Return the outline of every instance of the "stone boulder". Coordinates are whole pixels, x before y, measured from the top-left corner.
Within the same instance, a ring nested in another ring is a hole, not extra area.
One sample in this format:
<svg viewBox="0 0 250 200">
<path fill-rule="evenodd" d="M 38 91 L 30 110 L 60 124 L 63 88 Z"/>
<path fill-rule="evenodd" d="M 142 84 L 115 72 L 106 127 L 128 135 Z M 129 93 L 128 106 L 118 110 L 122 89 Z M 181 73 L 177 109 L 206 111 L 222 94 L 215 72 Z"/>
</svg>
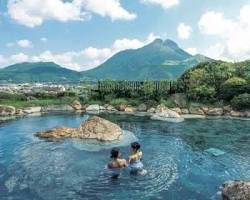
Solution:
<svg viewBox="0 0 250 200">
<path fill-rule="evenodd" d="M 181 109 L 181 113 L 186 115 L 189 114 L 190 114 L 188 109 Z"/>
<path fill-rule="evenodd" d="M 178 114 L 182 114 L 182 112 L 180 108 L 176 107 L 177 108 L 171 108 L 171 110 L 178 113 Z"/>
<path fill-rule="evenodd" d="M 137 107 L 137 111 L 142 112 L 146 112 L 147 110 L 147 105 L 143 103 L 141 104 Z"/>
<path fill-rule="evenodd" d="M 38 113 L 42 111 L 42 107 L 36 106 L 38 107 L 28 107 L 23 109 L 23 111 L 25 114 L 29 114 Z"/>
<path fill-rule="evenodd" d="M 250 111 L 245 111 L 245 116 L 248 118 L 250 118 Z"/>
<path fill-rule="evenodd" d="M 76 100 L 71 104 L 71 107 L 75 110 L 82 110 L 82 106 L 80 102 Z"/>
<path fill-rule="evenodd" d="M 213 109 L 209 109 L 207 113 L 208 116 L 219 116 L 223 115 L 224 111 L 223 113 L 223 108 L 211 108 Z"/>
<path fill-rule="evenodd" d="M 228 106 L 224 106 L 223 109 L 224 113 L 229 113 L 233 110 L 231 106 L 229 104 Z"/>
<path fill-rule="evenodd" d="M 99 106 L 99 110 L 101 111 L 105 111 L 107 109 L 103 106 Z"/>
<path fill-rule="evenodd" d="M 74 135 L 76 135 L 77 129 L 73 128 L 61 127 L 57 127 L 59 128 L 56 128 L 42 132 L 37 133 L 34 135 L 41 138 L 50 139 L 67 138 L 69 138 L 73 136 Z"/>
<path fill-rule="evenodd" d="M 225 182 L 221 188 L 221 196 L 223 200 L 250 200 L 250 182 L 236 181 L 227 181 L 229 182 Z"/>
<path fill-rule="evenodd" d="M 189 109 L 189 113 L 193 115 L 205 115 L 204 111 L 200 108 L 198 107 L 190 107 Z"/>
<path fill-rule="evenodd" d="M 125 111 L 125 110 L 127 106 L 128 105 L 120 104 L 122 105 L 117 105 L 116 108 L 117 110 L 122 112 Z"/>
<path fill-rule="evenodd" d="M 173 111 L 162 105 L 158 105 L 156 109 L 155 114 L 154 113 L 151 117 L 151 119 L 158 120 L 173 122 L 181 122 L 185 119 L 181 117 L 177 112 Z"/>
<path fill-rule="evenodd" d="M 207 113 L 209 110 L 209 108 L 207 107 L 201 107 L 201 108 L 205 115 L 206 113 L 207 115 Z"/>
<path fill-rule="evenodd" d="M 85 122 L 82 123 L 80 127 L 80 134 L 81 132 L 80 138 L 84 138 L 95 139 L 105 141 L 111 141 L 119 139 L 119 138 L 122 134 L 122 129 L 117 125 L 107 120 L 103 119 L 99 117 L 93 117 L 91 118 Z"/>
<path fill-rule="evenodd" d="M 150 113 L 155 113 L 156 109 L 152 107 L 153 108 L 148 109 L 147 112 Z"/>
<path fill-rule="evenodd" d="M 246 112 L 234 111 L 233 110 L 230 112 L 230 116 L 233 117 L 247 117 L 247 113 Z"/>
<path fill-rule="evenodd" d="M 101 106 L 97 104 L 95 104 L 87 106 L 85 110 L 87 111 L 85 112 L 92 113 L 98 113 L 102 111 L 106 110 L 104 106 Z"/>
<path fill-rule="evenodd" d="M 15 107 L 11 106 L 0 105 L 0 116 L 10 116 L 15 114 L 16 112 L 16 111 Z"/>
<path fill-rule="evenodd" d="M 158 105 L 155 110 L 155 113 L 159 113 L 163 112 L 167 110 L 169 110 L 166 106 L 161 104 L 162 105 Z"/>
<path fill-rule="evenodd" d="M 106 106 L 105 107 L 108 112 L 117 112 L 118 111 L 115 107 L 111 105 L 108 105 Z"/>
<path fill-rule="evenodd" d="M 122 129 L 117 125 L 109 121 L 96 116 L 94 116 L 86 121 L 82 122 L 79 128 L 70 128 L 64 127 L 54 128 L 54 129 L 43 132 L 36 133 L 35 135 L 40 138 L 51 139 L 56 138 L 54 139 L 63 138 L 70 138 L 91 139 L 95 139 L 101 141 L 111 141 L 118 140 L 119 138 L 122 134 Z"/>
<path fill-rule="evenodd" d="M 137 111 L 137 109 L 135 107 L 129 106 L 125 108 L 124 112 L 129 113 L 133 113 Z"/>
<path fill-rule="evenodd" d="M 21 115 L 25 115 L 25 114 L 22 109 L 16 109 L 16 110 L 15 114 L 21 116 Z"/>
</svg>

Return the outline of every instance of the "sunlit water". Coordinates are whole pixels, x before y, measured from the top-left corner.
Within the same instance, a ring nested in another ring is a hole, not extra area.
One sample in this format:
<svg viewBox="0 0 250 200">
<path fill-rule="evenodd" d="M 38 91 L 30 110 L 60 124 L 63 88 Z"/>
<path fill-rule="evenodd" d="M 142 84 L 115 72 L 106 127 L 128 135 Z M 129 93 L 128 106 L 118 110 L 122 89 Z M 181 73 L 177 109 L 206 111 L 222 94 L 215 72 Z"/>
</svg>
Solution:
<svg viewBox="0 0 250 200">
<path fill-rule="evenodd" d="M 48 142 L 34 137 L 35 132 L 62 125 L 73 127 L 79 126 L 80 122 L 87 119 L 88 115 L 64 114 L 49 114 L 38 117 L 29 117 L 5 122 L 0 124 L 0 199 L 21 200 L 76 200 L 80 199 L 107 200 L 114 199 L 121 200 L 129 199 L 144 200 L 149 199 L 198 200 L 215 199 L 218 188 L 224 181 L 234 179 L 245 179 L 250 178 L 250 121 L 230 120 L 187 120 L 182 123 L 171 123 L 151 120 L 147 118 L 122 115 L 103 115 L 101 116 L 120 125 L 124 130 L 128 130 L 126 137 L 121 144 L 114 143 L 110 144 L 98 144 L 92 141 L 90 143 L 69 139 Z M 143 162 L 148 173 L 144 176 L 138 176 L 130 175 L 127 170 L 123 171 L 119 179 L 115 180 L 106 175 L 103 169 L 109 158 L 109 151 L 112 146 L 121 146 L 123 157 L 127 158 L 129 153 L 129 142 L 137 139 L 141 144 L 144 155 Z M 226 153 L 216 157 L 205 151 L 210 148 L 218 148 Z"/>
</svg>

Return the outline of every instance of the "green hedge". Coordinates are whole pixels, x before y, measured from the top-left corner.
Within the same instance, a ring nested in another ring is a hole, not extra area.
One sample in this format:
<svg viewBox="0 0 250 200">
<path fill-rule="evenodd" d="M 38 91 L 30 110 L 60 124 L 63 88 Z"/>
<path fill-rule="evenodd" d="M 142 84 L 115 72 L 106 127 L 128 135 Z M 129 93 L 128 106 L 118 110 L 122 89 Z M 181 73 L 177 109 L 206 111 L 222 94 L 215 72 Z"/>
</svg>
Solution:
<svg viewBox="0 0 250 200">
<path fill-rule="evenodd" d="M 241 109 L 250 109 L 250 94 L 248 93 L 243 93 L 245 94 L 241 94 L 236 96 L 231 100 L 231 105 L 234 107 L 232 108 Z"/>
<path fill-rule="evenodd" d="M 16 93 L 12 94 L 14 93 L 0 92 L 0 99 L 11 100 L 24 101 L 28 98 L 23 94 L 19 93 Z"/>
<path fill-rule="evenodd" d="M 220 94 L 219 94 L 222 99 L 230 101 L 234 96 L 244 93 L 246 91 L 247 85 L 248 84 L 246 80 L 242 78 L 236 77 L 234 77 L 229 79 L 222 84 Z"/>
</svg>

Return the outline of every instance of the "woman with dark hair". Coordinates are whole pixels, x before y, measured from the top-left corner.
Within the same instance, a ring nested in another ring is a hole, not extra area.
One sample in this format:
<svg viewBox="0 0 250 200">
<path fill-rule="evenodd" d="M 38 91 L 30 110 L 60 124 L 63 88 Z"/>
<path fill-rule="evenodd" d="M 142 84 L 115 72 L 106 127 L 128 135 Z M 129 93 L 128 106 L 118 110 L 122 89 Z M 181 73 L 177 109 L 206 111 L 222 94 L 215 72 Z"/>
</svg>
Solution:
<svg viewBox="0 0 250 200">
<path fill-rule="evenodd" d="M 117 178 L 120 175 L 121 169 L 128 166 L 126 160 L 121 158 L 121 154 L 119 148 L 116 148 L 116 147 L 111 150 L 111 157 L 110 155 L 111 161 L 108 163 L 107 168 L 108 170 L 111 174 L 113 178 Z"/>
<path fill-rule="evenodd" d="M 131 148 L 132 154 L 133 155 L 129 156 L 128 164 L 129 163 L 130 172 L 133 174 L 139 174 L 143 175 L 146 174 L 147 171 L 143 169 L 143 162 L 142 164 L 141 159 L 143 154 L 141 150 L 140 149 L 140 144 L 138 142 L 134 142 L 132 143 L 131 144 Z"/>
</svg>

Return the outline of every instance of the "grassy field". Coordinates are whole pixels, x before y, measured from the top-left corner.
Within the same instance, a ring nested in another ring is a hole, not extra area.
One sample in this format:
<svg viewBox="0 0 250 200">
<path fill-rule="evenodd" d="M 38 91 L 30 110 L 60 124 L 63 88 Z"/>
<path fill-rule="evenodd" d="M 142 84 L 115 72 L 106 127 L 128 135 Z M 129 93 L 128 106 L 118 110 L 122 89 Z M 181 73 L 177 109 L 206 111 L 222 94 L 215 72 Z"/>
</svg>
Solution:
<svg viewBox="0 0 250 200">
<path fill-rule="evenodd" d="M 0 99 L 0 105 L 4 105 L 13 106 L 17 108 L 22 108 L 34 106 L 42 106 L 55 105 L 59 105 L 70 104 L 77 98 L 73 97 L 64 97 L 66 98 L 52 99 L 43 99 L 27 101 L 18 100 L 10 99 Z"/>
</svg>

